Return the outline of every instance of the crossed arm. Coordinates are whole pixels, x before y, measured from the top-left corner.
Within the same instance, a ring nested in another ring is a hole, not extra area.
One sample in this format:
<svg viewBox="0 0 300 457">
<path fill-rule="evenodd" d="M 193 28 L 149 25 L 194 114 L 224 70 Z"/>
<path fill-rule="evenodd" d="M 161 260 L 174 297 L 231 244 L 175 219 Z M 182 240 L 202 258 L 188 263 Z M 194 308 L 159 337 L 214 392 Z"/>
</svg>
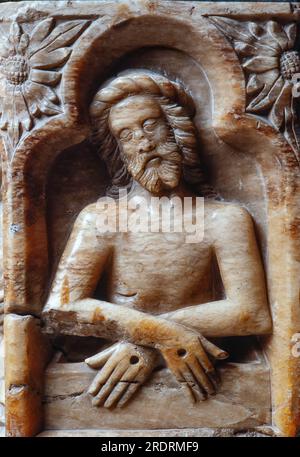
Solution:
<svg viewBox="0 0 300 457">
<path fill-rule="evenodd" d="M 159 316 L 154 316 L 132 309 L 91 298 L 111 253 L 113 248 L 113 237 L 97 237 L 94 210 L 86 208 L 78 218 L 60 263 L 43 316 L 48 328 L 57 329 L 63 333 L 99 337 L 126 342 L 130 354 L 139 353 L 139 358 L 148 368 L 153 366 L 156 352 L 152 349 L 158 349 L 165 359 L 168 366 L 179 381 L 185 385 L 194 398 L 213 393 L 215 389 L 215 371 L 206 353 L 218 358 L 224 358 L 224 352 L 206 340 L 204 336 L 213 337 L 267 333 L 272 326 L 267 305 L 263 271 L 250 216 L 243 210 L 235 208 L 232 215 L 218 214 L 219 219 L 212 227 L 213 244 L 226 294 L 226 299 L 185 308 Z M 105 406 L 111 406 L 116 400 L 121 398 L 123 402 L 130 397 L 130 388 L 135 389 L 143 382 L 149 374 L 146 369 L 139 372 L 139 366 L 122 366 L 122 346 L 115 346 L 89 360 L 91 366 L 95 367 L 105 366 L 91 387 L 91 393 L 95 394 L 95 405 L 105 402 Z M 107 397 L 114 387 L 114 379 L 121 379 L 112 396 Z M 114 350 L 118 354 L 114 357 L 115 363 L 109 363 Z M 122 392 L 133 379 L 126 393 Z M 195 394 L 195 383 L 199 388 Z"/>
</svg>

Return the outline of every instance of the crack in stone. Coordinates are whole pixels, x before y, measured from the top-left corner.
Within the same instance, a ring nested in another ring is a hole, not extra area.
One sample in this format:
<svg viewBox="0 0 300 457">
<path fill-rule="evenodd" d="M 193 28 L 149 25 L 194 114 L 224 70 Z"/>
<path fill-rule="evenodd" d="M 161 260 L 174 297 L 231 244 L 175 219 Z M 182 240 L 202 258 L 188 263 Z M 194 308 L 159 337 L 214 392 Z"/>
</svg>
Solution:
<svg viewBox="0 0 300 457">
<path fill-rule="evenodd" d="M 64 400 L 68 398 L 75 398 L 81 396 L 84 392 L 84 390 L 81 391 L 63 395 L 59 395 L 47 396 L 44 397 L 42 402 L 45 404 L 48 404 L 58 400 Z"/>
</svg>

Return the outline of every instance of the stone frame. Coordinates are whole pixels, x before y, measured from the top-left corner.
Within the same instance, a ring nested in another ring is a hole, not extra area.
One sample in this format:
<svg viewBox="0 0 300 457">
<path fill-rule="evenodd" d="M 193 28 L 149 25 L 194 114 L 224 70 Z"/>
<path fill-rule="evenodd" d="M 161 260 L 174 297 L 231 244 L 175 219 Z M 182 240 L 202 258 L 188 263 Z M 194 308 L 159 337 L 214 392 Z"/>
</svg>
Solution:
<svg viewBox="0 0 300 457">
<path fill-rule="evenodd" d="M 5 138 L 2 144 L 4 219 L 3 228 L 4 244 L 5 312 L 6 379 L 6 427 L 8 436 L 33 436 L 43 430 L 42 394 L 44 369 L 49 357 L 48 343 L 40 333 L 39 315 L 43 304 L 47 278 L 47 241 L 44 188 L 47 173 L 55 157 L 63 150 L 84 140 L 89 134 L 88 108 L 92 95 L 92 78 L 102 80 L 110 62 L 138 46 L 156 45 L 176 48 L 187 53 L 200 63 L 208 78 L 214 95 L 213 128 L 220 139 L 244 154 L 255 157 L 260 165 L 266 188 L 268 229 L 267 233 L 268 261 L 266 272 L 269 298 L 273 319 L 273 335 L 264 341 L 271 369 L 273 430 L 280 435 L 295 436 L 300 425 L 300 399 L 299 395 L 300 359 L 292 355 L 293 337 L 300 329 L 299 285 L 299 186 L 300 182 L 299 165 L 293 149 L 275 129 L 245 112 L 245 78 L 237 56 L 229 41 L 207 18 L 211 15 L 229 16 L 238 20 L 258 20 L 299 21 L 299 12 L 287 3 L 215 3 L 152 1 L 140 1 L 133 2 L 105 2 L 98 4 L 86 2 L 66 2 L 57 13 L 54 3 L 26 2 L 2 5 L 3 25 L 9 25 L 12 16 L 19 23 L 27 27 L 49 16 L 60 22 L 76 19 L 90 21 L 74 45 L 71 56 L 64 67 L 61 86 L 62 113 L 52 117 L 42 118 L 11 150 Z M 152 34 L 152 30 L 163 30 L 161 33 Z M 15 351 L 15 347 L 23 347 L 24 351 Z M 96 52 L 99 59 L 93 58 Z"/>
</svg>

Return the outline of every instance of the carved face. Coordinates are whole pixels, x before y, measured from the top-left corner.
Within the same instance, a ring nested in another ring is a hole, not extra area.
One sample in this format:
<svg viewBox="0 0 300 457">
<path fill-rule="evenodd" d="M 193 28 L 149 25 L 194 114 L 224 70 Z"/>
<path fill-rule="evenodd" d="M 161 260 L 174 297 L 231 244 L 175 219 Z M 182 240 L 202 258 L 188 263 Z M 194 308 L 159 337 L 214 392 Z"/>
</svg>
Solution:
<svg viewBox="0 0 300 457">
<path fill-rule="evenodd" d="M 182 159 L 172 131 L 168 124 L 159 104 L 155 99 L 150 96 L 132 96 L 114 106 L 110 111 L 109 122 L 111 131 L 119 143 L 123 159 L 132 177 L 148 190 L 155 194 L 159 194 L 165 189 L 172 189 L 178 186 L 181 174 L 181 165 Z"/>
</svg>

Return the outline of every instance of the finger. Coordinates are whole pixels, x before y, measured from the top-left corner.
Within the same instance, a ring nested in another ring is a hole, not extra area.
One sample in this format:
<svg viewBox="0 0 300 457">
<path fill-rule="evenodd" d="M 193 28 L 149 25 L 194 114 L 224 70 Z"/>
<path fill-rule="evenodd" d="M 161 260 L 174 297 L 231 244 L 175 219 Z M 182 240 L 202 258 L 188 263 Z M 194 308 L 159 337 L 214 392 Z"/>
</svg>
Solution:
<svg viewBox="0 0 300 457">
<path fill-rule="evenodd" d="M 114 388 L 106 400 L 104 404 L 105 409 L 106 408 L 110 408 L 115 405 L 123 394 L 128 388 L 129 385 L 131 385 L 127 382 L 120 381 Z"/>
<path fill-rule="evenodd" d="M 203 369 L 205 373 L 208 377 L 216 390 L 218 386 L 218 385 L 220 381 L 219 377 L 215 369 L 215 368 L 210 361 L 207 364 L 207 356 L 205 356 L 202 353 L 200 357 L 199 354 L 195 354 L 195 356 L 200 367 L 201 368 Z"/>
<path fill-rule="evenodd" d="M 135 366 L 137 367 L 130 367 L 125 373 L 122 377 L 122 382 L 126 381 L 128 385 L 128 389 L 124 392 L 123 398 L 120 398 L 117 406 L 120 407 L 124 406 L 131 398 L 133 396 L 140 386 L 142 386 L 149 376 L 151 372 L 151 369 L 147 369 L 147 367 L 142 367 Z"/>
<path fill-rule="evenodd" d="M 209 359 L 204 349 L 201 344 L 200 340 L 198 350 L 195 354 L 198 359 L 199 360 L 202 367 L 206 373 L 212 373 L 216 370 L 215 369 L 213 365 Z"/>
<path fill-rule="evenodd" d="M 184 369 L 181 370 L 182 380 L 189 389 L 194 398 L 194 402 L 206 400 L 206 396 L 204 390 L 200 384 L 198 383 L 188 365 L 186 365 Z"/>
<path fill-rule="evenodd" d="M 142 368 L 141 366 L 137 364 L 138 365 L 130 365 L 128 369 L 126 370 L 121 379 L 121 381 L 126 382 L 132 382 L 137 377 L 139 373 L 143 374 L 145 370 L 145 367 Z"/>
<path fill-rule="evenodd" d="M 140 388 L 141 384 L 139 382 L 137 383 L 130 383 L 132 384 L 127 383 L 128 387 L 126 391 L 122 397 L 119 401 L 117 405 L 118 408 L 123 408 L 132 397 L 139 388 Z"/>
<path fill-rule="evenodd" d="M 214 385 L 213 385 L 196 358 L 194 360 L 189 363 L 187 361 L 187 365 L 189 369 L 193 375 L 197 383 L 199 383 L 200 387 L 202 387 L 208 395 L 214 395 L 216 391 Z"/>
<path fill-rule="evenodd" d="M 113 406 L 113 404 L 119 400 L 122 395 L 127 389 L 131 382 L 135 381 L 137 384 L 137 382 L 142 383 L 137 380 L 137 376 L 140 371 L 143 371 L 140 366 L 136 365 L 133 365 L 128 368 L 122 376 L 119 383 L 118 383 L 109 396 L 106 401 L 104 405 L 104 407 L 110 408 L 109 407 Z"/>
<path fill-rule="evenodd" d="M 206 376 L 207 375 L 214 386 L 216 390 L 217 390 L 220 383 L 220 378 L 218 373 L 214 368 L 214 371 L 208 372 L 206 372 Z M 196 357 L 199 364 L 201 367 L 201 361 Z"/>
<path fill-rule="evenodd" d="M 172 364 L 168 361 L 167 360 L 167 365 L 177 380 L 183 387 L 187 395 L 192 401 L 194 403 L 198 401 L 200 396 L 201 400 L 203 396 L 202 392 L 198 394 L 198 393 L 193 390 L 191 386 L 195 384 L 195 382 L 188 379 L 192 376 L 188 372 L 187 375 L 187 380 L 184 373 L 180 371 Z"/>
<path fill-rule="evenodd" d="M 104 365 L 104 364 L 112 354 L 115 350 L 118 344 L 119 343 L 117 343 L 95 355 L 84 360 L 91 367 L 96 369 L 99 368 Z"/>
<path fill-rule="evenodd" d="M 220 360 L 225 359 L 229 357 L 229 354 L 225 351 L 219 348 L 215 345 L 206 339 L 203 335 L 199 335 L 199 338 L 205 350 L 215 358 Z"/>
<path fill-rule="evenodd" d="M 102 405 L 106 399 L 110 394 L 116 385 L 120 380 L 122 376 L 125 372 L 128 365 L 127 366 L 127 361 L 124 361 L 124 363 L 120 363 L 114 370 L 109 378 L 102 387 L 101 389 L 92 401 L 92 404 L 96 406 Z"/>
<path fill-rule="evenodd" d="M 181 381 L 181 385 L 182 385 L 187 396 L 193 403 L 196 403 L 198 401 L 198 397 L 194 394 L 191 388 L 187 382 Z"/>
<path fill-rule="evenodd" d="M 112 358 L 108 360 L 104 366 L 95 377 L 93 381 L 88 390 L 88 393 L 95 396 L 100 389 L 107 381 L 115 369 L 119 362 L 118 358 L 114 357 L 112 357 Z"/>
<path fill-rule="evenodd" d="M 118 408 L 122 408 L 132 397 L 148 378 L 152 370 L 151 367 L 143 367 L 141 368 L 137 366 L 131 366 L 125 373 L 122 377 L 122 381 L 127 380 L 128 388 L 120 399 L 117 405 Z"/>
</svg>

